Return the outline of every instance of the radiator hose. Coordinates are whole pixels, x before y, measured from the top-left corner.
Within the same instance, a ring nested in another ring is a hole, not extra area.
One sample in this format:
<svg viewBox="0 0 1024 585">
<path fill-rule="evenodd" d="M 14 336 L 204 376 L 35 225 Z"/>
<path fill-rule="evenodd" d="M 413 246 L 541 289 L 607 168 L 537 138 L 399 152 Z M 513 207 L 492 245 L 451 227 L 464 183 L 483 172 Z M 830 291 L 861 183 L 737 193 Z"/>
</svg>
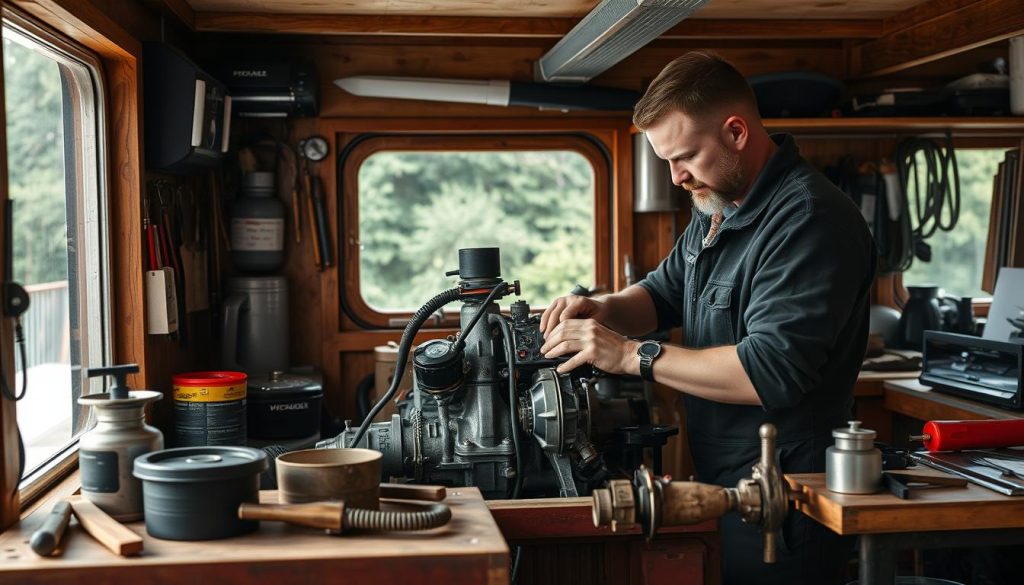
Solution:
<svg viewBox="0 0 1024 585">
<path fill-rule="evenodd" d="M 346 508 L 344 512 L 344 525 L 346 529 L 359 529 L 373 531 L 405 531 L 426 530 L 442 526 L 448 523 L 451 518 L 450 508 L 446 504 L 440 503 L 429 504 L 428 509 L 421 511 L 387 511 L 352 508 Z"/>
</svg>

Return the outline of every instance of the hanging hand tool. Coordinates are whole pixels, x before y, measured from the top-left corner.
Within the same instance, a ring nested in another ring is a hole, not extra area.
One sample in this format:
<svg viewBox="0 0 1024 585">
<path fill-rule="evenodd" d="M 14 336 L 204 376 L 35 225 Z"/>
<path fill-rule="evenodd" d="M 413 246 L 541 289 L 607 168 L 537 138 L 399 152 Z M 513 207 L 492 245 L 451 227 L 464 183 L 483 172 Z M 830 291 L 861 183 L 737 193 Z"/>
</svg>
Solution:
<svg viewBox="0 0 1024 585">
<path fill-rule="evenodd" d="M 926 422 L 921 435 L 911 435 L 910 441 L 923 441 L 926 449 L 931 452 L 940 451 L 957 451 L 967 449 L 995 448 L 1024 445 L 1024 419 L 1014 419 L 1010 420 L 965 420 L 931 421 Z"/>
<path fill-rule="evenodd" d="M 315 227 L 317 234 L 317 242 L 319 246 L 321 260 L 323 267 L 328 267 L 333 265 L 332 255 L 330 231 L 322 185 L 319 176 L 311 175 L 311 197 L 313 201 L 316 222 Z"/>
<path fill-rule="evenodd" d="M 314 255 L 314 263 L 318 270 L 322 270 L 323 266 L 321 252 L 321 247 L 319 241 L 319 231 L 317 227 L 315 204 L 312 191 L 312 178 L 309 169 L 308 161 L 304 161 L 304 169 L 303 173 L 307 207 L 311 238 L 311 245 Z"/>
<path fill-rule="evenodd" d="M 41 556 L 48 556 L 52 554 L 59 544 L 71 517 L 71 504 L 66 501 L 58 501 L 44 521 L 42 526 L 32 534 L 30 541 L 30 548 L 37 554 Z"/>
</svg>

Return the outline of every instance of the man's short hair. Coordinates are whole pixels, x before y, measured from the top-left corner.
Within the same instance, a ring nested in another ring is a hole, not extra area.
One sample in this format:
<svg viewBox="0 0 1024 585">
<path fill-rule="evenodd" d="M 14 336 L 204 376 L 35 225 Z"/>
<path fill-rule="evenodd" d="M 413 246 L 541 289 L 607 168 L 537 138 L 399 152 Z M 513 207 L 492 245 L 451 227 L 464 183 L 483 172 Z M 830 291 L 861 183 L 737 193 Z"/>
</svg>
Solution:
<svg viewBox="0 0 1024 585">
<path fill-rule="evenodd" d="M 704 51 L 694 51 L 677 58 L 668 64 L 651 83 L 643 96 L 635 105 L 633 123 L 642 132 L 671 112 L 680 111 L 689 116 L 702 116 L 723 105 L 729 104 L 750 106 L 757 113 L 757 103 L 752 90 L 744 77 L 728 62 L 716 54 Z"/>
</svg>

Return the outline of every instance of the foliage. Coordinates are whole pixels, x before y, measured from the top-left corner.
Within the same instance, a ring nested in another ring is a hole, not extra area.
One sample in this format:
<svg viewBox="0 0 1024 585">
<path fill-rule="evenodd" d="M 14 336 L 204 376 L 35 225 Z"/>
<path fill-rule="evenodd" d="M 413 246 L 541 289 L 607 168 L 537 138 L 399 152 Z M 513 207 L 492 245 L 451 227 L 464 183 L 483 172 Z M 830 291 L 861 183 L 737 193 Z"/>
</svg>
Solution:
<svg viewBox="0 0 1024 585">
<path fill-rule="evenodd" d="M 1005 153 L 1003 149 L 960 149 L 956 150 L 961 192 L 961 208 L 958 221 L 954 229 L 948 232 L 939 230 L 926 242 L 932 247 L 932 261 L 927 263 L 915 258 L 912 267 L 903 274 L 904 284 L 936 284 L 941 286 L 947 294 L 959 296 L 986 297 L 990 295 L 980 289 L 988 230 L 990 206 L 992 197 L 993 179 Z M 943 222 L 947 221 L 948 216 L 943 214 Z"/>
<path fill-rule="evenodd" d="M 66 214 L 63 119 L 63 91 L 60 71 L 56 62 L 12 39 L 4 30 L 4 74 L 8 168 L 10 196 L 15 201 L 14 228 L 14 277 L 23 284 L 30 284 L 68 280 L 68 232 Z"/>
<path fill-rule="evenodd" d="M 387 151 L 374 154 L 361 165 L 358 178 L 359 197 L 360 281 L 362 296 L 370 306 L 383 310 L 416 308 L 439 291 L 454 286 L 454 279 L 443 274 L 458 267 L 458 249 L 471 247 L 500 247 L 502 277 L 522 282 L 523 298 L 537 307 L 569 291 L 575 283 L 594 285 L 594 172 L 584 157 L 572 151 L 416 152 Z"/>
</svg>

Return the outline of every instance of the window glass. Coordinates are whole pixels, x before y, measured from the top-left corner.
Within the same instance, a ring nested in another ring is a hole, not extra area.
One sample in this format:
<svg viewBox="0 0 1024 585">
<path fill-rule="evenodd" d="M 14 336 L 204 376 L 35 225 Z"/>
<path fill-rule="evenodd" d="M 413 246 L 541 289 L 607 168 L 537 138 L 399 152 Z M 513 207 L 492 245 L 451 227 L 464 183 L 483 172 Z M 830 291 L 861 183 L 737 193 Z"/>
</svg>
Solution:
<svg viewBox="0 0 1024 585">
<path fill-rule="evenodd" d="M 100 101 L 93 68 L 19 24 L 5 19 L 3 28 L 4 74 L 9 191 L 13 204 L 13 279 L 24 286 L 30 297 L 29 308 L 21 318 L 25 339 L 24 359 L 16 346 L 16 392 L 27 382 L 25 397 L 17 403 L 17 420 L 26 450 L 25 474 L 30 475 L 69 445 L 86 422 L 86 413 L 75 401 L 90 384 L 83 377 L 84 366 L 103 364 L 106 350 L 105 293 L 102 284 L 103 250 L 101 211 L 101 159 L 97 133 Z"/>
<path fill-rule="evenodd" d="M 443 273 L 457 268 L 457 249 L 472 247 L 500 247 L 502 277 L 521 280 L 524 300 L 539 308 L 569 291 L 576 282 L 588 287 L 595 285 L 595 179 L 592 165 L 582 154 L 572 151 L 520 151 L 424 152 L 380 151 L 367 158 L 358 169 L 359 194 L 360 291 L 365 302 L 378 311 L 414 310 L 440 291 L 452 287 L 456 281 Z"/>
<path fill-rule="evenodd" d="M 941 286 L 947 295 L 977 297 L 984 298 L 991 295 L 981 290 L 982 273 L 988 235 L 990 207 L 992 198 L 993 182 L 1000 162 L 1004 159 L 1006 149 L 957 149 L 956 153 L 960 182 L 961 203 L 960 214 L 956 226 L 949 232 L 938 230 L 926 242 L 931 246 L 932 262 L 924 262 L 915 257 L 911 268 L 903 274 L 904 285 L 934 284 Z M 925 164 L 919 161 L 918 170 L 923 185 Z M 947 221 L 947 216 L 943 214 L 943 221 Z"/>
</svg>

